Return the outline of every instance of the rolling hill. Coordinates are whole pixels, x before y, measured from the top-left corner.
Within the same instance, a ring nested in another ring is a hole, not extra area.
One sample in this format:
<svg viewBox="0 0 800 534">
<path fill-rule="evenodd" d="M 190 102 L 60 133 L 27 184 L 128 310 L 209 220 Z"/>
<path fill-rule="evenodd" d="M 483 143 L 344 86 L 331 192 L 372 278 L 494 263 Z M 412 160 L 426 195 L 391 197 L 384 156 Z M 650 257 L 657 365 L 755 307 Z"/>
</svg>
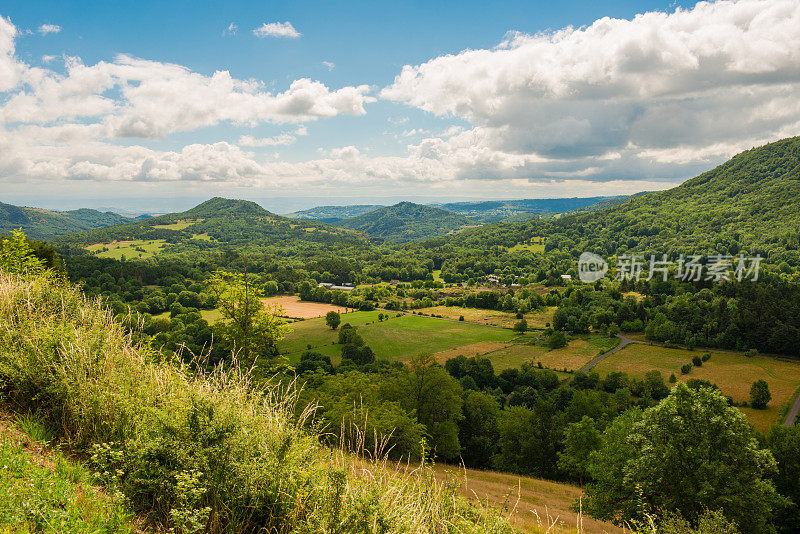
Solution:
<svg viewBox="0 0 800 534">
<path fill-rule="evenodd" d="M 190 244 L 201 249 L 216 248 L 222 246 L 250 246 L 286 244 L 309 242 L 326 243 L 334 241 L 359 241 L 364 238 L 354 232 L 314 221 L 294 220 L 271 213 L 254 202 L 216 197 L 183 212 L 169 214 L 60 237 L 58 241 L 65 244 L 84 246 L 104 243 L 138 241 L 163 241 L 168 244 Z"/>
<path fill-rule="evenodd" d="M 436 206 L 471 218 L 481 223 L 497 222 L 505 219 L 514 218 L 523 220 L 539 215 L 549 215 L 569 212 L 592 206 L 598 203 L 625 197 L 601 197 L 573 198 L 528 199 L 479 201 L 475 202 L 460 202 L 441 204 Z"/>
<path fill-rule="evenodd" d="M 392 206 L 380 208 L 365 214 L 336 223 L 341 227 L 362 232 L 374 237 L 380 237 L 392 242 L 400 242 L 417 240 L 449 234 L 468 227 L 476 225 L 474 221 L 464 216 L 443 209 L 406 202 L 402 202 Z"/>
<path fill-rule="evenodd" d="M 604 209 L 586 209 L 557 218 L 546 218 L 520 222 L 502 222 L 470 230 L 459 236 L 458 242 L 479 248 L 499 244 L 510 247 L 536 236 L 547 236 L 547 250 L 569 251 L 575 257 L 583 251 L 591 251 L 604 256 L 633 252 L 645 254 L 731 254 L 760 254 L 765 262 L 778 266 L 784 262 L 794 268 L 800 267 L 800 137 L 792 137 L 742 152 L 724 163 L 671 189 L 603 202 Z M 439 241 L 452 241 L 451 237 Z"/>
<path fill-rule="evenodd" d="M 0 233 L 22 228 L 26 235 L 34 239 L 45 240 L 58 236 L 126 222 L 133 220 L 111 212 L 102 212 L 86 208 L 62 212 L 28 207 L 21 207 L 0 202 Z"/>
</svg>

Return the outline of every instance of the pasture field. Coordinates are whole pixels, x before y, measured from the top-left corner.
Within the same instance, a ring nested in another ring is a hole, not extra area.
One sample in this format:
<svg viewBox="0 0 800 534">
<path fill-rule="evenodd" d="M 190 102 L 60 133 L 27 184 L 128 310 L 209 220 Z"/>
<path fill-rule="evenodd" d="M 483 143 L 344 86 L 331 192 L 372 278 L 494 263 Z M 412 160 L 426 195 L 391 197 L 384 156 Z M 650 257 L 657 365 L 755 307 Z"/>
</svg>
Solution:
<svg viewBox="0 0 800 534">
<path fill-rule="evenodd" d="M 378 323 L 377 317 L 380 312 L 353 312 L 342 316 L 342 324 L 348 323 L 359 327 L 358 332 L 375 353 L 376 357 L 399 361 L 407 361 L 417 354 L 425 352 L 433 354 L 485 342 L 508 343 L 516 337 L 512 330 L 412 315 L 402 315 L 390 314 L 390 319 Z M 292 323 L 292 331 L 279 345 L 280 352 L 292 361 L 296 361 L 309 344 L 314 350 L 330 356 L 335 363 L 339 361 L 342 347 L 337 344 L 338 332 L 326 327 L 324 317 Z M 468 351 L 464 355 L 473 356 Z"/>
<path fill-rule="evenodd" d="M 489 310 L 473 308 L 466 308 L 451 306 L 436 306 L 417 310 L 422 313 L 440 315 L 445 318 L 458 320 L 460 316 L 464 316 L 466 322 L 477 323 L 507 328 L 511 328 L 519 321 L 514 313 L 493 310 Z M 529 328 L 545 328 L 546 324 L 551 323 L 556 307 L 548 307 L 546 310 L 532 313 L 525 314 L 525 318 L 528 323 Z"/>
<path fill-rule="evenodd" d="M 97 257 L 104 258 L 121 259 L 124 254 L 126 259 L 144 259 L 152 257 L 162 249 L 167 243 L 163 240 L 133 240 L 131 241 L 115 241 L 110 243 L 89 245 L 85 249 L 93 252 L 108 248 L 109 250 L 97 253 Z M 135 249 L 140 247 L 144 252 Z"/>
<path fill-rule="evenodd" d="M 705 379 L 717 385 L 723 394 L 730 396 L 737 402 L 750 401 L 749 393 L 752 382 L 762 378 L 768 383 L 772 398 L 766 410 L 757 410 L 750 408 L 741 408 L 759 430 L 766 431 L 773 423 L 777 422 L 781 407 L 792 400 L 800 385 L 800 362 L 796 362 L 759 355 L 749 358 L 741 353 L 730 353 L 699 350 L 692 351 L 640 344 L 630 344 L 599 363 L 594 370 L 603 375 L 613 371 L 623 371 L 632 376 L 640 377 L 652 369 L 659 370 L 667 381 L 672 372 L 680 380 L 685 382 L 692 378 Z M 689 374 L 681 375 L 680 366 L 690 362 L 693 356 L 702 354 L 709 351 L 713 356 L 700 367 L 693 367 Z"/>
<path fill-rule="evenodd" d="M 330 304 L 302 301 L 297 296 L 280 296 L 261 299 L 265 305 L 272 306 L 276 305 L 282 307 L 284 311 L 282 316 L 295 319 L 309 319 L 323 317 L 330 311 L 334 311 L 343 314 L 346 310 L 342 307 Z"/>
<path fill-rule="evenodd" d="M 526 362 L 541 362 L 543 366 L 558 371 L 565 369 L 569 371 L 578 370 L 595 357 L 601 350 L 608 351 L 617 345 L 618 339 L 598 334 L 590 334 L 576 337 L 570 341 L 566 347 L 550 350 L 543 344 L 547 341 L 543 338 L 535 345 L 528 343 L 519 343 L 509 344 L 504 348 L 483 356 L 491 359 L 496 370 L 517 367 Z"/>
<path fill-rule="evenodd" d="M 451 480 L 460 485 L 465 495 L 471 499 L 478 499 L 508 510 L 512 524 L 523 532 L 578 533 L 578 515 L 570 508 L 583 494 L 580 487 L 569 484 L 504 473 L 463 468 L 436 463 L 433 467 L 435 479 L 442 481 Z M 581 519 L 583 534 L 623 533 L 623 529 L 602 521 L 596 520 L 584 514 Z"/>
</svg>

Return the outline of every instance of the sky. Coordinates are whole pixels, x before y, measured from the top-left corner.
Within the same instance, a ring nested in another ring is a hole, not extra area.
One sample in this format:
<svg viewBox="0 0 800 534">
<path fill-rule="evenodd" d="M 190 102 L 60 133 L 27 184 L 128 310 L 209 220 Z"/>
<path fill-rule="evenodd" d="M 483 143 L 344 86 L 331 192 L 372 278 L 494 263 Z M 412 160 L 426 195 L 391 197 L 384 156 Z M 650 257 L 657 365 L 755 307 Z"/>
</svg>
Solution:
<svg viewBox="0 0 800 534">
<path fill-rule="evenodd" d="M 100 204 L 147 208 L 150 199 L 193 201 L 214 196 L 266 199 L 271 207 L 325 201 L 342 204 L 385 198 L 449 199 L 518 198 L 613 195 L 673 187 L 741 151 L 777 139 L 800 134 L 800 0 L 750 0 L 690 3 L 645 1 L 484 2 L 214 2 L 195 0 L 119 2 L 0 2 L 0 201 L 52 207 Z"/>
</svg>

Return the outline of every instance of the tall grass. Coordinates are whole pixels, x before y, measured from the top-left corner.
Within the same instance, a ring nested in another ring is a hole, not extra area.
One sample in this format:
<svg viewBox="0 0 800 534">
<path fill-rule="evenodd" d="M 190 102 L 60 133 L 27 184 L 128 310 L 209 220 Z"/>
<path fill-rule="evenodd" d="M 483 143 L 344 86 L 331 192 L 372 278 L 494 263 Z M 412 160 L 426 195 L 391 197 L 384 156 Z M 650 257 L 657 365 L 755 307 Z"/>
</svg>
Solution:
<svg viewBox="0 0 800 534">
<path fill-rule="evenodd" d="M 425 467 L 401 469 L 375 459 L 357 458 L 343 449 L 322 448 L 317 437 L 302 428 L 312 414 L 308 409 L 295 416 L 295 396 L 289 384 L 253 385 L 248 374 L 234 365 L 201 376 L 174 362 L 163 362 L 161 355 L 144 346 L 137 346 L 99 303 L 85 300 L 76 289 L 46 276 L 24 277 L 0 274 L 0 386 L 5 403 L 17 412 L 41 415 L 63 444 L 90 457 L 95 477 L 124 498 L 130 507 L 154 524 L 180 532 L 506 532 L 510 530 L 503 518 L 488 509 L 471 505 L 459 497 L 455 485 L 438 483 Z"/>
</svg>

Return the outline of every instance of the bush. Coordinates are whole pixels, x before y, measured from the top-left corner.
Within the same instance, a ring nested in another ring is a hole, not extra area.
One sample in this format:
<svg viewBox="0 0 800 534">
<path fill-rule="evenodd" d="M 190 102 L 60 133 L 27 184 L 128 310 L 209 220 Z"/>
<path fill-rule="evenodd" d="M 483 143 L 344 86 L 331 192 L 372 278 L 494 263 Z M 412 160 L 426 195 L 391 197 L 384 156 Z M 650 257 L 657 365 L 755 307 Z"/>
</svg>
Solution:
<svg viewBox="0 0 800 534">
<path fill-rule="evenodd" d="M 692 359 L 692 362 L 694 366 L 698 367 L 702 366 L 702 360 L 700 356 L 695 355 Z"/>
<path fill-rule="evenodd" d="M 767 383 L 764 379 L 759 379 L 753 383 L 750 390 L 751 406 L 755 409 L 766 409 L 768 403 L 771 399 L 771 394 Z"/>
<path fill-rule="evenodd" d="M 190 531 L 201 525 L 206 533 L 271 531 L 352 531 L 362 524 L 377 522 L 388 531 L 434 532 L 445 523 L 454 529 L 475 532 L 511 532 L 497 514 L 471 506 L 458 496 L 457 489 L 435 483 L 429 470 L 416 471 L 373 465 L 365 458 L 357 459 L 343 449 L 323 450 L 318 436 L 302 430 L 311 415 L 306 409 L 295 414 L 295 392 L 280 382 L 256 386 L 238 366 L 217 367 L 207 374 L 193 374 L 188 367 L 166 361 L 152 349 L 135 345 L 105 309 L 96 304 L 87 305 L 75 289 L 45 278 L 21 279 L 0 274 L 0 316 L 8 327 L 0 329 L 0 378 L 9 401 L 25 412 L 37 408 L 65 445 L 78 452 L 95 451 L 93 463 L 112 490 L 124 493 L 133 511 L 143 514 L 162 530 Z"/>
<path fill-rule="evenodd" d="M 704 353 L 701 358 L 702 362 L 705 362 L 709 360 L 711 356 L 711 354 L 709 353 Z"/>
<path fill-rule="evenodd" d="M 689 374 L 692 368 L 692 365 L 688 364 L 686 364 L 681 367 L 681 373 L 684 374 Z"/>
<path fill-rule="evenodd" d="M 677 381 L 676 375 L 673 373 L 672 373 L 669 378 L 669 382 L 672 383 L 676 383 Z"/>
</svg>

